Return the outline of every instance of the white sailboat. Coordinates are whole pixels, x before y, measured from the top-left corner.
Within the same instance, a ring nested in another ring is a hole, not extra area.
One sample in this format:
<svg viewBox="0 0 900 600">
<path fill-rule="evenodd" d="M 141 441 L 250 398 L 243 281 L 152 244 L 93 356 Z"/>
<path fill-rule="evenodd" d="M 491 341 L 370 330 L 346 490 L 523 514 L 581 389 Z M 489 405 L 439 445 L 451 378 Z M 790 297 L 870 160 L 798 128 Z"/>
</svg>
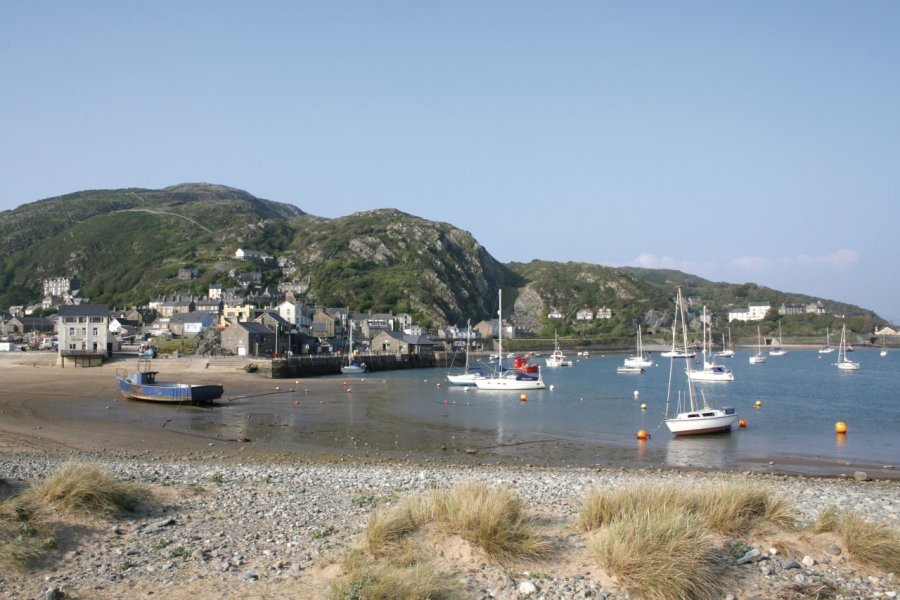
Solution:
<svg viewBox="0 0 900 600">
<path fill-rule="evenodd" d="M 835 365 L 838 369 L 846 371 L 860 370 L 860 363 L 855 361 L 850 360 L 847 356 L 846 329 L 846 325 L 842 325 L 841 339 L 838 354 L 838 359 Z"/>
<path fill-rule="evenodd" d="M 687 362 L 688 406 L 684 407 L 683 412 L 676 412 L 676 416 L 668 419 L 668 405 L 671 398 L 672 376 L 674 369 L 674 357 L 670 365 L 669 387 L 667 392 L 666 413 L 665 423 L 671 432 L 677 436 L 694 435 L 729 431 L 738 417 L 734 408 L 713 409 L 708 406 L 703 397 L 703 407 L 699 409 L 690 374 L 691 370 L 690 361 Z M 681 291 L 679 288 L 676 304 L 676 324 L 679 311 L 682 319 L 682 334 L 685 346 L 687 348 L 687 335 Z M 683 410 L 681 406 L 676 410 Z"/>
<path fill-rule="evenodd" d="M 546 388 L 539 368 L 537 375 L 518 371 L 512 369 L 504 371 L 503 364 L 502 333 L 502 289 L 498 293 L 498 314 L 499 318 L 498 339 L 498 371 L 494 376 L 475 379 L 475 386 L 480 390 L 533 390 Z"/>
<path fill-rule="evenodd" d="M 762 347 L 761 340 L 761 333 L 758 325 L 758 350 L 756 354 L 749 357 L 750 364 L 760 364 L 766 362 L 766 356 L 762 353 L 761 348 Z"/>
<path fill-rule="evenodd" d="M 463 372 L 455 374 L 448 374 L 447 378 L 450 383 L 454 385 L 465 386 L 474 386 L 476 379 L 486 377 L 485 373 L 479 368 L 470 366 L 469 357 L 469 352 L 471 344 L 471 328 L 470 321 L 467 321 L 465 364 Z"/>
<path fill-rule="evenodd" d="M 725 337 L 723 333 L 722 340 L 722 344 L 723 350 L 715 354 L 715 357 L 728 358 L 734 357 L 735 353 L 731 339 L 730 326 L 728 329 L 728 342 L 726 346 Z"/>
<path fill-rule="evenodd" d="M 830 333 L 828 328 L 826 328 L 826 344 L 820 349 L 818 351 L 819 354 L 829 354 L 834 352 L 834 348 L 830 344 Z"/>
<path fill-rule="evenodd" d="M 638 325 L 637 332 L 637 354 L 626 358 L 623 363 L 625 367 L 636 367 L 641 369 L 653 366 L 654 362 L 645 355 L 643 351 L 641 329 L 640 325 Z"/>
<path fill-rule="evenodd" d="M 734 381 L 734 376 L 731 370 L 723 366 L 715 365 L 715 360 L 712 356 L 707 360 L 709 342 L 707 338 L 707 317 L 706 308 L 704 305 L 703 310 L 703 323 L 702 364 L 702 369 L 697 370 L 693 370 L 689 368 L 686 371 L 689 378 L 695 381 L 708 382 L 727 382 Z"/>
<path fill-rule="evenodd" d="M 769 352 L 769 356 L 782 356 L 788 353 L 782 347 L 782 337 L 781 324 L 779 320 L 779 328 L 778 341 Z"/>
<path fill-rule="evenodd" d="M 349 320 L 349 334 L 347 354 L 347 364 L 342 364 L 341 369 L 341 373 L 346 374 L 362 374 L 366 372 L 366 365 L 357 360 L 354 359 L 353 352 L 353 322 Z"/>
<path fill-rule="evenodd" d="M 567 359 L 565 354 L 560 349 L 558 339 L 558 334 L 555 334 L 555 348 L 551 355 L 546 358 L 545 361 L 546 366 L 554 368 L 559 367 L 571 367 L 574 365 L 573 361 Z"/>
<path fill-rule="evenodd" d="M 676 348 L 677 331 L 676 327 L 677 323 L 677 317 L 673 323 L 672 349 L 660 353 L 660 356 L 668 358 L 683 358 L 687 359 L 696 357 L 696 352 L 687 350 L 687 346 L 685 345 L 684 349 L 680 348 Z"/>
</svg>

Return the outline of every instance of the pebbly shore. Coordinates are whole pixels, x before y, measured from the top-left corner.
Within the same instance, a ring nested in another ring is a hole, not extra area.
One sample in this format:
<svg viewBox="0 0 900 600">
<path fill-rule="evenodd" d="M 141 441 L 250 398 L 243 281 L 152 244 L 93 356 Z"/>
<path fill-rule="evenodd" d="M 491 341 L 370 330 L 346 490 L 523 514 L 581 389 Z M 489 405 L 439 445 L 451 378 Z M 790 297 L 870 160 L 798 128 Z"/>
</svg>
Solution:
<svg viewBox="0 0 900 600">
<path fill-rule="evenodd" d="M 811 522 L 822 509 L 831 506 L 900 528 L 900 484 L 896 481 L 870 481 L 866 477 L 831 479 L 780 475 L 588 468 L 554 469 L 501 466 L 421 466 L 416 464 L 343 462 L 270 463 L 260 460 L 244 461 L 215 453 L 179 457 L 165 454 L 8 451 L 0 451 L 0 476 L 7 491 L 47 477 L 68 460 L 93 464 L 119 478 L 143 484 L 153 491 L 154 499 L 142 512 L 112 521 L 96 521 L 72 529 L 51 559 L 25 575 L 0 578 L 0 596 L 11 598 L 326 598 L 338 572 L 341 555 L 355 544 L 373 510 L 402 498 L 470 480 L 511 488 L 544 523 L 554 524 L 563 548 L 555 559 L 535 565 L 499 565 L 446 548 L 435 549 L 444 558 L 462 598 L 604 598 L 611 600 L 629 597 L 586 556 L 584 536 L 573 525 L 587 489 L 629 486 L 639 482 L 672 482 L 692 485 L 709 481 L 755 481 L 788 498 L 804 524 Z M 790 597 L 790 589 L 820 583 L 834 591 L 834 598 L 896 598 L 898 585 L 895 575 L 859 567 L 840 546 L 797 538 L 790 554 L 762 542 L 754 559 L 729 565 L 722 597 L 735 599 Z"/>
</svg>

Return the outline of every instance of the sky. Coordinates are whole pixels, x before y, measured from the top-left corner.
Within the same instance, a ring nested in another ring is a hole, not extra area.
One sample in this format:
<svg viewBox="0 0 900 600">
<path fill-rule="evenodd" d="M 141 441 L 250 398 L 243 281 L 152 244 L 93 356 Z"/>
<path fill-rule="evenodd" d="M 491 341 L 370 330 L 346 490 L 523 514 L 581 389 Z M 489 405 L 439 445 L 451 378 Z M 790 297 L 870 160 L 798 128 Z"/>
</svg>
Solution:
<svg viewBox="0 0 900 600">
<path fill-rule="evenodd" d="M 900 240 L 896 205 L 900 195 L 900 4 L 894 0 L 702 1 L 666 2 L 397 1 L 129 2 L 4 0 L 0 7 L 0 210 L 80 190 L 131 187 L 160 188 L 188 181 L 229 185 L 327 218 L 389 207 L 468 230 L 500 262 L 550 260 L 677 269 L 716 281 L 752 282 L 790 292 L 855 303 L 900 324 Z"/>
</svg>

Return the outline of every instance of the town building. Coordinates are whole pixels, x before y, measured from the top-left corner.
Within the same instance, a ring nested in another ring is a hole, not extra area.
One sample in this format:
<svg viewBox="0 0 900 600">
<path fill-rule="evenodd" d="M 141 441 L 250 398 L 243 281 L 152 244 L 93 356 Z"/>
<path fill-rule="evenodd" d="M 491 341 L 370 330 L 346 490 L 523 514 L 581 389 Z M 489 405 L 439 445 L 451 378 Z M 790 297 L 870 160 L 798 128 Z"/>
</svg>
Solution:
<svg viewBox="0 0 900 600">
<path fill-rule="evenodd" d="M 60 362 L 63 367 L 70 366 L 86 367 L 102 365 L 103 359 L 112 353 L 112 344 L 108 330 L 109 316 L 108 305 L 83 304 L 81 305 L 64 305 L 59 307 L 57 315 L 58 343 Z"/>
</svg>

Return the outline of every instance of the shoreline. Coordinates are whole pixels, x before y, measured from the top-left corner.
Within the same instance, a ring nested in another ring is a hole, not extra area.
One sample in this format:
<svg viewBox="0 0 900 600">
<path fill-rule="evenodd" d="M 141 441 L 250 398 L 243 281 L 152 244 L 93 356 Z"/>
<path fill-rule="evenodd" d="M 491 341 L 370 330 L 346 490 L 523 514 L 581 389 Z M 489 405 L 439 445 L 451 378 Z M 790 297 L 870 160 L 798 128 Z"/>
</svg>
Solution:
<svg viewBox="0 0 900 600">
<path fill-rule="evenodd" d="M 5 356 L 0 365 L 0 450 L 34 448 L 121 454 L 134 457 L 160 453 L 174 460 L 185 456 L 200 457 L 208 454 L 266 462 L 353 462 L 363 464 L 505 465 L 541 468 L 583 467 L 768 473 L 830 478 L 852 478 L 857 471 L 864 471 L 870 479 L 900 480 L 896 465 L 873 464 L 858 460 L 839 464 L 809 456 L 778 455 L 748 456 L 733 464 L 704 467 L 692 463 L 670 465 L 659 459 L 660 448 L 607 443 L 594 446 L 559 439 L 525 438 L 497 445 L 493 431 L 473 429 L 461 430 L 398 420 L 393 415 L 356 414 L 349 426 L 342 405 L 346 397 L 339 378 L 304 378 L 298 387 L 299 423 L 289 414 L 282 425 L 298 429 L 290 444 L 277 441 L 283 437 L 254 434 L 257 439 L 249 439 L 229 411 L 236 406 L 248 408 L 282 386 L 295 384 L 247 373 L 238 365 L 199 367 L 204 361 L 187 357 L 157 361 L 161 379 L 197 383 L 222 383 L 227 395 L 212 408 L 181 407 L 122 399 L 115 383 L 115 369 L 132 361 L 114 360 L 101 367 L 65 370 L 47 363 L 11 361 Z M 211 423 L 203 430 L 179 426 L 196 414 L 212 410 Z M 442 443 L 434 441 L 435 433 L 455 441 Z"/>
<path fill-rule="evenodd" d="M 78 417 L 79 410 L 116 410 L 115 362 L 99 368 L 65 371 L 54 367 L 22 366 L 0 360 L 0 495 L 45 478 L 70 461 L 91 464 L 119 478 L 146 486 L 155 498 L 151 505 L 123 520 L 70 523 L 58 551 L 23 577 L 0 574 L 0 597 L 43 598 L 53 588 L 72 598 L 108 599 L 126 597 L 208 600 L 223 598 L 329 598 L 331 586 L 342 574 L 341 557 L 358 545 L 371 513 L 402 499 L 474 480 L 513 491 L 536 517 L 557 548 L 552 558 L 512 565 L 495 564 L 455 540 L 444 540 L 432 549 L 464 598 L 521 599 L 520 585 L 534 584 L 546 598 L 593 597 L 622 600 L 627 596 L 586 552 L 586 541 L 574 524 L 584 494 L 591 488 L 611 489 L 641 485 L 753 484 L 789 499 L 802 523 L 812 523 L 820 511 L 831 506 L 900 528 L 900 481 L 788 473 L 766 468 L 701 470 L 658 466 L 525 464 L 488 454 L 405 452 L 369 457 L 361 446 L 316 443 L 286 452 L 261 441 L 242 442 L 170 431 L 165 418 L 173 407 L 140 403 L 135 406 L 161 415 L 156 425 Z M 797 536 L 763 537 L 753 544 L 766 554 L 761 562 L 732 567 L 722 591 L 736 597 L 782 597 L 800 574 L 808 581 L 824 581 L 853 592 L 852 597 L 872 597 L 896 592 L 896 578 L 832 553 L 830 541 Z M 191 382 L 223 382 L 230 396 L 263 397 L 276 381 L 239 371 L 196 371 L 190 358 L 160 362 L 161 375 Z M 312 393 L 340 386 L 340 379 L 303 379 Z"/>
</svg>

